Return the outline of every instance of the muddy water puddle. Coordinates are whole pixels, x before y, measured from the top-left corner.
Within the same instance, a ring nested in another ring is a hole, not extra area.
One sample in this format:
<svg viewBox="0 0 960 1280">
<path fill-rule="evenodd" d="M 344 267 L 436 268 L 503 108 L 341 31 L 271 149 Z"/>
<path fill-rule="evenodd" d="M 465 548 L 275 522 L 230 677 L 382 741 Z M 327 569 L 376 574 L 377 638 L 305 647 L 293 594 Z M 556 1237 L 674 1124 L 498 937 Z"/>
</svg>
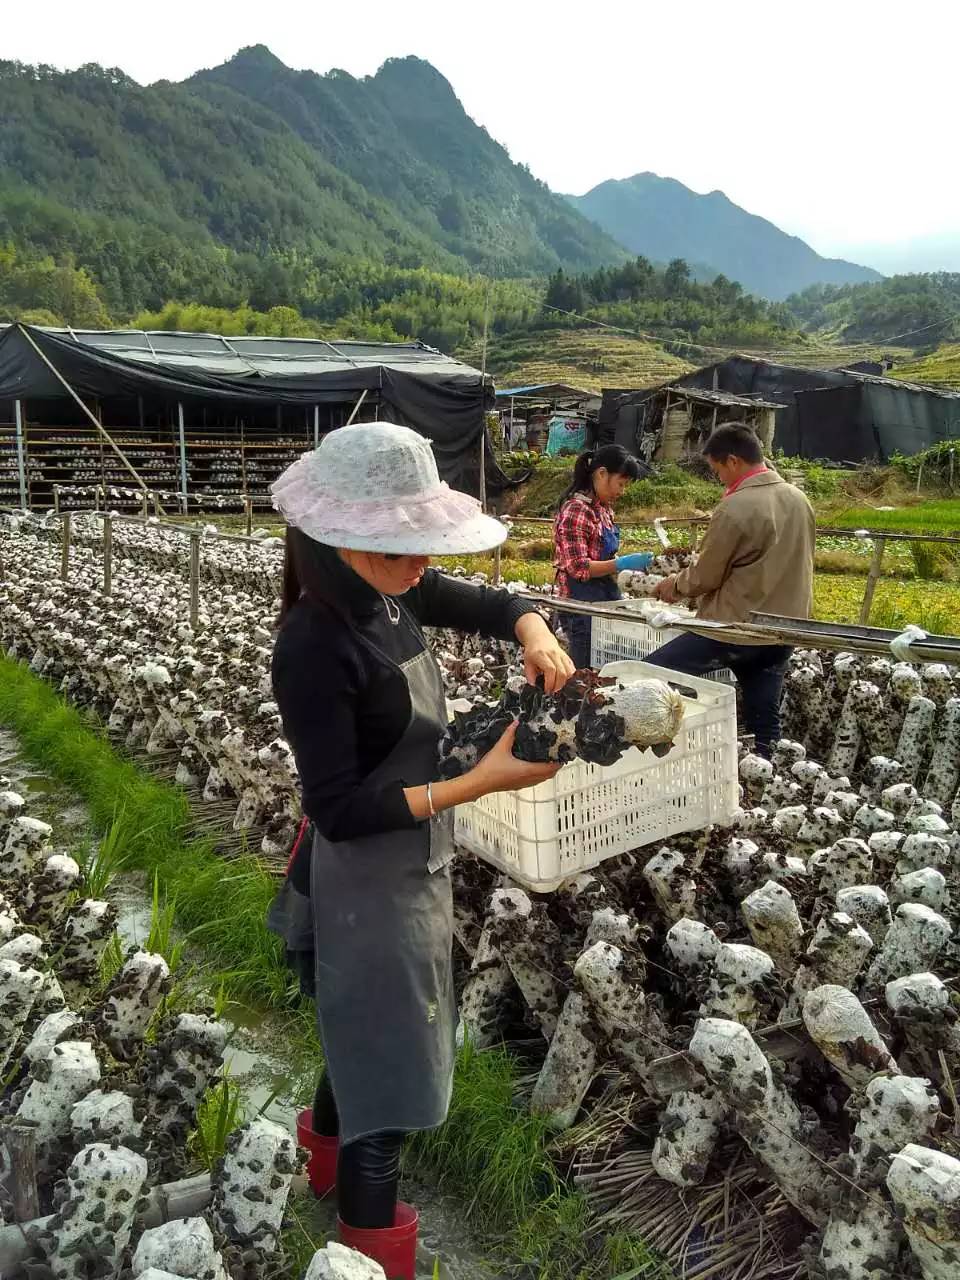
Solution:
<svg viewBox="0 0 960 1280">
<path fill-rule="evenodd" d="M 289 1021 L 239 1004 L 230 1004 L 221 1016 L 230 1030 L 224 1060 L 225 1071 L 243 1092 L 249 1117 L 260 1113 L 293 1132 L 298 1111 L 312 1099 L 317 1064 L 308 1044 L 291 1041 Z M 419 1280 L 486 1280 L 496 1280 L 497 1271 L 484 1260 L 482 1248 L 465 1229 L 456 1201 L 419 1178 L 406 1178 L 400 1192 L 403 1198 L 416 1205 L 421 1214 Z M 29 814 L 51 824 L 53 849 L 76 856 L 77 850 L 94 845 L 99 837 L 88 809 L 75 793 L 24 757 L 14 734 L 0 726 L 0 774 L 8 780 L 5 786 L 25 796 Z M 131 872 L 115 879 L 106 892 L 118 911 L 117 929 L 125 948 L 146 944 L 152 924 L 151 882 L 143 873 Z M 319 1240 L 335 1233 L 335 1208 L 329 1201 L 317 1202 L 311 1198 L 293 1205 L 294 1212 L 309 1234 Z M 195 964 L 202 981 L 204 957 L 187 953 L 185 964 Z M 211 973 L 207 989 L 216 990 L 216 975 Z"/>
</svg>

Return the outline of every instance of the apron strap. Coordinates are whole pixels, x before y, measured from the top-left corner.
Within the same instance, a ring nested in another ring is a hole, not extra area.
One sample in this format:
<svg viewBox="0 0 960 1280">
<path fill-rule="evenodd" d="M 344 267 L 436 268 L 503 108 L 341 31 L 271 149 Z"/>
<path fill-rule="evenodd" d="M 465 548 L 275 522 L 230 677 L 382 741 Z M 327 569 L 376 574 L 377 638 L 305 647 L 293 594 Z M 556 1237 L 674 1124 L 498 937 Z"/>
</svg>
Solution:
<svg viewBox="0 0 960 1280">
<path fill-rule="evenodd" d="M 309 817 L 303 816 L 299 825 L 285 871 L 285 875 L 289 876 L 292 869 L 305 834 L 310 822 Z"/>
</svg>

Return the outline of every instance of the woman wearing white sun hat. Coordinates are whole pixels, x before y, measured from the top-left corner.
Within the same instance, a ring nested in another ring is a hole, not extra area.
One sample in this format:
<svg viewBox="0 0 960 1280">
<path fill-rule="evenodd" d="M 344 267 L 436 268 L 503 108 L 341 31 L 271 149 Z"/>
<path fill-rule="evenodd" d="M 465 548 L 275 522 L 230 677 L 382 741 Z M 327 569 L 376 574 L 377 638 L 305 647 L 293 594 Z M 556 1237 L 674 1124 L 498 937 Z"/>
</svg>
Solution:
<svg viewBox="0 0 960 1280">
<path fill-rule="evenodd" d="M 341 1238 L 383 1263 L 389 1277 L 413 1277 L 417 1214 L 397 1201 L 399 1155 L 403 1134 L 437 1126 L 446 1118 L 452 1081 L 457 1017 L 452 977 L 452 901 L 450 872 L 453 806 L 492 792 L 531 786 L 552 776 L 556 768 L 519 761 L 512 755 L 512 730 L 467 776 L 437 782 L 437 746 L 446 719 L 443 681 L 420 628 L 452 627 L 522 644 L 528 680 L 542 675 L 548 691 L 562 687 L 574 667 L 537 611 L 510 594 L 443 576 L 428 567 L 430 555 L 479 553 L 502 543 L 506 531 L 471 499 L 441 483 L 429 442 L 405 427 L 376 422 L 336 430 L 280 476 L 271 491 L 288 524 L 282 614 L 273 662 L 274 693 L 296 758 L 312 838 L 300 843 L 269 919 L 316 1004 L 327 1069 L 313 1109 L 300 1116 L 299 1139 L 311 1152 L 311 1185 L 319 1195 L 332 1189 L 336 1164 Z"/>
</svg>

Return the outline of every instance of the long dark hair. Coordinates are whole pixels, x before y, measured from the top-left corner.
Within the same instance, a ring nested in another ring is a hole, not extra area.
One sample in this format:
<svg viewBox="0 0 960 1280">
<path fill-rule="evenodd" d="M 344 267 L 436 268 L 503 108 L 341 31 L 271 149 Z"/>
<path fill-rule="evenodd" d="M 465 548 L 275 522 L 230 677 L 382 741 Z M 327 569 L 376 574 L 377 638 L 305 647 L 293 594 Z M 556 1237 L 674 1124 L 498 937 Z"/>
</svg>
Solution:
<svg viewBox="0 0 960 1280">
<path fill-rule="evenodd" d="M 314 602 L 328 607 L 341 617 L 346 617 L 337 597 L 334 578 L 338 567 L 338 556 L 336 550 L 311 538 L 298 529 L 288 526 L 286 533 L 278 624 L 282 624 L 294 605 L 305 595 Z"/>
<path fill-rule="evenodd" d="M 611 474 L 628 476 L 633 480 L 639 479 L 644 472 L 638 459 L 622 446 L 615 444 L 606 444 L 595 450 L 585 452 L 579 455 L 575 464 L 571 483 L 560 499 L 559 506 L 563 505 L 577 493 L 593 493 L 592 478 L 598 468 L 604 468 Z"/>
</svg>

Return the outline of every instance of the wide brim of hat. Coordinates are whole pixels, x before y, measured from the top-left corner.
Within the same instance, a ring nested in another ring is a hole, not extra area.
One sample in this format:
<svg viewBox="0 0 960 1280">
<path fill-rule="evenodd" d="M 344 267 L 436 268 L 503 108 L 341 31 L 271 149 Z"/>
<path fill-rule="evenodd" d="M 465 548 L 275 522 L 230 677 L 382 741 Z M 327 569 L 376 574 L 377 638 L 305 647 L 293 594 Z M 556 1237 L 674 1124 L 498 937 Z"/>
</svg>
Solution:
<svg viewBox="0 0 960 1280">
<path fill-rule="evenodd" d="M 346 501 L 318 490 L 310 481 L 301 460 L 287 469 L 271 487 L 273 503 L 288 523 L 315 540 L 333 547 L 392 554 L 444 556 L 484 552 L 501 545 L 509 534 L 504 525 L 483 513 L 477 500 L 440 483 L 431 494 L 407 500 L 369 498 L 361 502 Z"/>
</svg>

